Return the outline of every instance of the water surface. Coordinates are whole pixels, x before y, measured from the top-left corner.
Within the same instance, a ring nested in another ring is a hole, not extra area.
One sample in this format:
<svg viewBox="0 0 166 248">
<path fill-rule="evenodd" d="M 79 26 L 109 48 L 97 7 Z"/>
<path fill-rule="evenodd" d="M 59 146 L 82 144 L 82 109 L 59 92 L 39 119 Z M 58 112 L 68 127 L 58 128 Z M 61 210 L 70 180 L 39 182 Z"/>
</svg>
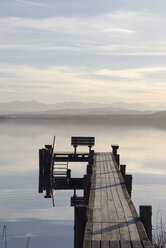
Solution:
<svg viewBox="0 0 166 248">
<path fill-rule="evenodd" d="M 29 248 L 45 248 L 49 242 L 49 248 L 60 248 L 73 247 L 73 209 L 70 205 L 70 196 L 74 193 L 71 191 L 58 191 L 55 196 L 56 207 L 52 208 L 52 203 L 50 199 L 44 199 L 44 194 L 38 194 L 38 149 L 43 147 L 46 144 L 51 144 L 55 134 L 56 136 L 56 149 L 65 151 L 73 150 L 70 144 L 71 136 L 95 136 L 96 140 L 95 151 L 111 151 L 111 144 L 120 144 L 119 152 L 121 156 L 121 163 L 127 164 L 127 172 L 133 174 L 133 188 L 132 197 L 137 210 L 140 205 L 149 204 L 153 206 L 153 223 L 155 227 L 159 215 L 161 214 L 164 220 L 166 217 L 166 202 L 165 198 L 166 186 L 166 154 L 165 150 L 166 144 L 166 132 L 165 123 L 137 121 L 132 122 L 128 121 L 116 121 L 96 119 L 92 120 L 76 119 L 78 120 L 66 119 L 57 119 L 53 120 L 6 120 L 0 122 L 0 127 L 1 131 L 0 138 L 0 220 L 0 229 L 2 230 L 5 224 L 7 227 L 8 247 L 17 248 L 26 247 L 27 237 L 31 236 Z M 71 164 L 73 176 L 82 176 L 85 170 L 85 164 Z M 0 247 L 4 247 L 4 241 L 0 239 Z M 83 150 L 88 150 L 84 147 Z"/>
</svg>

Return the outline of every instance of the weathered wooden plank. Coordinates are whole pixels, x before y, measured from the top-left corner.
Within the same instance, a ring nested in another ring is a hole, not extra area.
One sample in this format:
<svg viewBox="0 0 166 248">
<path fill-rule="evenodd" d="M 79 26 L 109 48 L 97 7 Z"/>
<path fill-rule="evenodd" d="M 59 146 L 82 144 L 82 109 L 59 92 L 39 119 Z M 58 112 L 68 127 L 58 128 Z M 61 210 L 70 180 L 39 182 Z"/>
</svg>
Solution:
<svg viewBox="0 0 166 248">
<path fill-rule="evenodd" d="M 101 245 L 101 240 L 92 240 L 92 248 L 101 248 L 100 243 Z"/>
<path fill-rule="evenodd" d="M 142 242 L 144 246 L 144 248 L 154 248 L 154 247 L 149 240 L 145 241 L 142 241 Z"/>
<path fill-rule="evenodd" d="M 109 242 L 110 246 L 110 248 L 120 248 L 120 244 L 119 240 L 113 240 Z"/>
<path fill-rule="evenodd" d="M 141 241 L 137 241 L 133 240 L 131 241 L 132 245 L 132 248 L 144 248 Z"/>
<path fill-rule="evenodd" d="M 113 163 L 108 162 L 107 164 L 107 168 L 110 173 L 109 174 L 111 185 L 110 183 L 110 188 L 113 198 L 115 207 L 115 211 L 114 213 L 116 217 L 118 224 L 118 226 L 119 232 L 116 233 L 117 235 L 118 236 L 120 235 L 120 239 L 127 240 L 129 240 L 130 239 L 129 232 L 127 225 L 125 225 L 126 221 L 124 211 L 121 202 L 117 193 L 117 185 L 115 179 L 115 177 L 116 171 Z M 111 161 L 110 156 L 112 155 L 108 154 L 107 157 L 107 161 Z M 118 238 L 117 236 L 117 240 Z"/>
<path fill-rule="evenodd" d="M 101 208 L 102 222 L 109 222 L 110 220 L 109 215 L 110 217 L 109 213 L 108 202 L 107 187 L 105 175 L 106 174 L 102 174 L 101 177 Z M 102 171 L 101 173 L 103 172 L 104 173 L 105 171 L 103 167 L 103 164 L 101 164 Z"/>
<path fill-rule="evenodd" d="M 132 248 L 131 243 L 129 240 L 121 240 L 120 243 L 120 247 L 123 248 Z"/>
<path fill-rule="evenodd" d="M 100 209 L 100 214 L 98 210 L 98 213 L 100 216 L 101 214 L 101 189 L 100 191 L 101 187 L 100 174 L 100 169 L 99 162 L 98 162 L 100 158 L 100 156 L 98 155 L 96 155 L 96 183 L 94 191 L 95 191 L 95 197 L 94 204 L 94 208 Z"/>
<path fill-rule="evenodd" d="M 92 240 L 101 240 L 101 231 L 102 227 L 101 226 L 101 222 L 99 223 L 93 223 L 93 229 L 92 236 Z"/>
<path fill-rule="evenodd" d="M 119 229 L 120 231 L 119 227 L 119 223 L 118 222 L 114 223 L 112 222 L 108 222 L 106 223 L 102 223 L 102 240 L 106 239 L 107 240 L 120 240 L 120 236 Z"/>
<path fill-rule="evenodd" d="M 93 222 L 99 222 L 97 223 L 102 222 L 101 209 L 102 208 L 93 208 Z"/>
<path fill-rule="evenodd" d="M 110 222 L 114 223 L 117 222 L 118 222 L 117 211 L 113 197 L 112 191 L 111 186 L 112 188 L 112 183 L 114 179 L 113 180 L 113 175 L 112 170 L 109 164 L 108 165 L 109 161 L 105 162 L 105 177 L 107 188 L 107 194 L 108 202 L 109 214 Z"/>
<path fill-rule="evenodd" d="M 101 248 L 109 248 L 109 240 L 101 240 Z"/>
<path fill-rule="evenodd" d="M 107 223 L 102 223 L 101 226 L 102 227 L 101 232 L 101 239 L 104 240 L 108 240 L 106 241 L 110 240 L 110 223 L 109 222 Z"/>
<path fill-rule="evenodd" d="M 129 204 L 129 199 L 131 202 L 131 200 L 128 196 L 127 200 L 124 194 L 124 189 L 122 189 L 123 185 L 124 185 L 123 182 L 124 182 L 123 178 L 119 172 L 114 174 L 115 180 L 116 183 L 121 185 L 117 186 L 117 193 L 121 202 L 124 212 L 125 216 L 129 231 L 131 241 L 132 240 L 140 240 L 140 239 L 137 228 L 135 221 L 135 219 L 133 219 L 133 217 Z"/>
<path fill-rule="evenodd" d="M 85 231 L 84 236 L 84 240 L 91 240 L 92 238 L 93 226 L 92 222 L 86 222 Z"/>
<path fill-rule="evenodd" d="M 93 220 L 93 208 L 88 207 L 87 210 L 87 218 L 88 222 L 92 222 Z"/>
<path fill-rule="evenodd" d="M 92 241 L 90 240 L 84 240 L 83 244 L 83 248 L 91 248 L 92 246 Z"/>
<path fill-rule="evenodd" d="M 115 179 L 116 172 L 113 163 L 109 163 L 108 165 L 107 163 L 107 168 L 110 170 L 108 171 L 113 173 L 109 173 L 110 181 L 111 182 L 110 186 L 110 190 L 111 190 L 114 202 L 117 214 L 117 218 L 120 223 L 123 222 L 127 221 L 126 220 L 123 208 L 121 202 L 121 201 L 118 194 L 117 193 L 117 187 L 119 187 L 119 180 L 118 183 Z M 110 160 L 110 156 L 108 153 L 107 158 L 107 160 Z"/>
<path fill-rule="evenodd" d="M 114 202 L 116 210 L 117 218 L 119 225 L 119 227 L 120 239 L 125 240 L 130 240 L 129 230 L 126 221 L 124 210 L 118 193 L 117 188 L 118 186 L 119 188 L 119 179 L 118 182 L 115 176 L 116 175 L 116 171 L 115 167 L 113 163 L 109 163 L 108 165 L 107 163 L 107 168 L 110 170 L 108 171 L 113 173 L 109 173 L 110 181 L 111 182 L 110 189 L 111 189 Z M 107 157 L 107 161 L 111 161 L 110 157 L 111 155 L 112 154 L 108 154 Z"/>
</svg>

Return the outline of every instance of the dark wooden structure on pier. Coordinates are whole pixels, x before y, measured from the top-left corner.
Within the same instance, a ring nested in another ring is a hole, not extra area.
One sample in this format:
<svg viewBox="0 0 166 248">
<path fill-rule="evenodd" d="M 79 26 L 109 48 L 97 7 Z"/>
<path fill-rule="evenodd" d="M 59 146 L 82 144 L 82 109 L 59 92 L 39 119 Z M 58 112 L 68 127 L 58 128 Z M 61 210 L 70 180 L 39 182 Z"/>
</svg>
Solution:
<svg viewBox="0 0 166 248">
<path fill-rule="evenodd" d="M 52 146 L 47 145 L 44 149 L 39 149 L 39 191 L 40 193 L 46 190 L 46 198 L 53 197 L 53 189 L 74 189 L 74 194 L 71 198 L 71 206 L 74 206 L 75 210 L 74 231 L 75 229 L 74 248 L 150 248 L 154 247 L 151 243 L 152 237 L 151 212 L 151 206 L 140 206 L 140 217 L 139 217 L 131 200 L 132 180 L 132 176 L 126 174 L 126 165 L 120 165 L 120 157 L 117 152 L 119 145 L 112 145 L 112 152 L 106 152 L 96 153 L 91 149 L 95 142 L 94 137 L 72 137 L 71 143 L 74 147 L 74 153 L 54 152 L 54 145 Z M 68 167 L 68 162 L 87 162 L 87 174 L 80 178 L 71 178 L 71 173 Z M 76 147 L 83 145 L 89 146 L 89 153 L 77 153 Z M 81 188 L 84 192 L 84 196 L 82 197 L 77 196 L 76 190 Z"/>
</svg>

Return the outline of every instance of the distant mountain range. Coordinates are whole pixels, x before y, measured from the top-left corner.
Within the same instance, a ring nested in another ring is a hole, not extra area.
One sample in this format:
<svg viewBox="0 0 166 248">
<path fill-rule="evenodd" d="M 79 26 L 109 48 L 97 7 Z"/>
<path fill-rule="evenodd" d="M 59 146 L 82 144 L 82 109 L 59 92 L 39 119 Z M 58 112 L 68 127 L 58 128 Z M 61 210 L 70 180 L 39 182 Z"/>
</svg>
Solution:
<svg viewBox="0 0 166 248">
<path fill-rule="evenodd" d="M 130 115 L 133 118 L 138 118 L 136 117 L 143 118 L 141 116 L 148 118 L 156 118 L 153 116 L 158 116 L 158 118 L 165 118 L 166 114 L 166 111 L 156 111 L 165 107 L 161 106 L 150 107 L 150 106 L 137 103 L 132 103 L 119 102 L 111 104 L 88 103 L 76 102 L 66 102 L 51 104 L 46 104 L 40 103 L 36 101 L 23 102 L 19 101 L 14 101 L 16 102 L 0 103 L 0 115 L 1 119 L 4 118 L 52 118 L 58 116 L 106 116 L 111 116 L 115 118 L 129 118 Z"/>
<path fill-rule="evenodd" d="M 29 101 L 25 102 L 17 101 L 12 101 L 14 102 L 0 103 L 0 114 L 24 113 L 28 112 L 30 113 L 34 112 L 51 111 L 63 110 L 67 109 L 74 110 L 83 110 L 98 109 L 102 111 L 106 110 L 108 111 L 109 110 L 114 112 L 133 111 L 151 111 L 153 112 L 158 110 L 164 110 L 164 106 L 150 106 L 138 103 L 133 103 L 119 102 L 111 104 L 90 103 L 74 102 L 66 102 L 51 104 L 46 104 L 40 103 L 36 101 Z"/>
</svg>

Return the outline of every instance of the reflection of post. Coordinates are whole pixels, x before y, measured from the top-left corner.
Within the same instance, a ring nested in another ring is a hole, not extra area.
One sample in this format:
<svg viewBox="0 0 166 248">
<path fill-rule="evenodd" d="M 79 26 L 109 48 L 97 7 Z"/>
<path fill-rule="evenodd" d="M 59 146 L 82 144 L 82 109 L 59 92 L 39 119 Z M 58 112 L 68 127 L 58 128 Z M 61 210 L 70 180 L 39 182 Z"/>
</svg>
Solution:
<svg viewBox="0 0 166 248">
<path fill-rule="evenodd" d="M 152 242 L 152 206 L 148 205 L 142 205 L 144 206 L 140 206 L 139 209 L 140 218 L 144 226 L 148 237 L 151 242 Z"/>
<path fill-rule="evenodd" d="M 27 244 L 26 248 L 30 247 L 29 246 L 30 238 L 29 236 L 27 239 Z"/>
<path fill-rule="evenodd" d="M 83 206 L 79 205 L 81 206 L 75 206 L 74 211 L 75 209 L 74 222 L 74 248 L 82 248 L 83 244 L 84 235 L 86 222 L 87 220 L 86 215 L 87 207 L 82 205 Z"/>
<path fill-rule="evenodd" d="M 38 191 L 39 193 L 43 193 L 44 185 L 44 150 L 46 149 L 39 149 L 39 187 Z"/>
<path fill-rule="evenodd" d="M 7 237 L 6 230 L 6 226 L 5 224 L 3 228 L 2 239 L 4 239 L 5 243 L 5 248 L 7 248 Z"/>
<path fill-rule="evenodd" d="M 45 169 L 46 185 L 46 194 L 45 198 L 51 198 L 50 191 L 50 178 L 51 162 L 52 155 L 51 150 L 52 146 L 50 145 L 46 145 L 47 150 L 45 150 Z"/>
</svg>

